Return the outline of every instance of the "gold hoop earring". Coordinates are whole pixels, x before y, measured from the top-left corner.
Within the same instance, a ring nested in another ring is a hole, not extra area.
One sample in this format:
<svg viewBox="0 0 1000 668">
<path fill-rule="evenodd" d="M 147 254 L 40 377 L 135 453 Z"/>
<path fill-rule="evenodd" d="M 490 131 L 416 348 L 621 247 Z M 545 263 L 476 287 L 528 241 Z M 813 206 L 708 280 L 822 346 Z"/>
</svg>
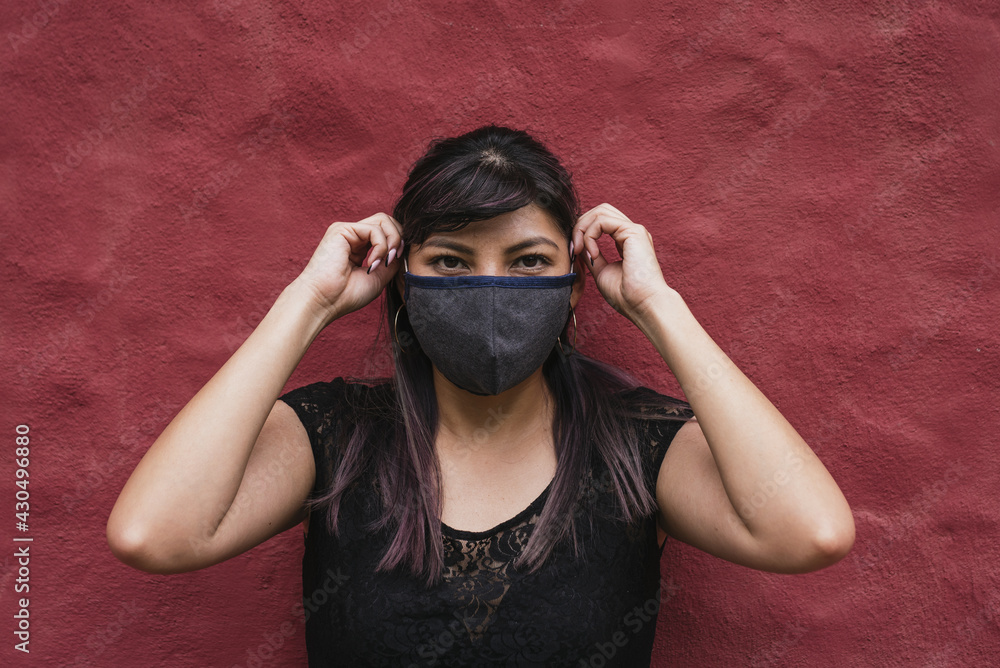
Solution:
<svg viewBox="0 0 1000 668">
<path fill-rule="evenodd" d="M 398 334 L 398 317 L 400 312 L 405 305 L 403 302 L 397 310 L 394 319 L 394 340 L 398 348 L 405 354 L 409 354 L 409 351 L 405 347 L 400 344 Z"/>
<path fill-rule="evenodd" d="M 563 350 L 563 345 L 559 336 L 557 336 L 557 340 L 559 347 L 560 352 L 562 353 L 564 357 L 568 357 L 574 353 L 576 348 L 577 328 L 577 324 L 575 316 L 575 310 L 571 306 L 571 314 L 573 319 L 574 329 L 573 345 L 568 354 Z"/>
</svg>

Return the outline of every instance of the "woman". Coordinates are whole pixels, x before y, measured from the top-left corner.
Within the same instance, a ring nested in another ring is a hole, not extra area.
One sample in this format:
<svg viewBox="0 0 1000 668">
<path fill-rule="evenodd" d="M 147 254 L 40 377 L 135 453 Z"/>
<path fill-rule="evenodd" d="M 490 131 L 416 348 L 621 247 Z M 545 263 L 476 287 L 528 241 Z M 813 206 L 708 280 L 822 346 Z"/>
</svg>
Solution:
<svg viewBox="0 0 1000 668">
<path fill-rule="evenodd" d="M 109 545 L 119 560 L 150 573 L 174 573 L 198 569 L 226 560 L 303 521 L 307 531 L 302 571 L 309 666 L 648 665 L 660 600 L 659 564 L 666 535 L 738 564 L 779 573 L 809 572 L 833 564 L 850 550 L 855 536 L 851 510 L 835 482 L 795 430 L 703 331 L 679 294 L 664 282 L 649 232 L 606 203 L 581 214 L 570 178 L 555 156 L 525 132 L 488 125 L 455 138 L 436 141 L 412 168 L 394 212 L 331 225 L 312 258 L 237 352 L 173 420 L 137 465 L 107 522 Z M 371 302 L 384 289 L 395 365 L 393 377 L 370 385 L 338 377 L 279 394 L 310 344 L 325 326 Z M 603 297 L 648 337 L 685 391 L 689 404 L 642 386 L 630 374 L 582 355 L 568 333 L 589 271 Z M 614 261 L 601 255 L 596 240 L 607 233 L 623 259 Z"/>
</svg>

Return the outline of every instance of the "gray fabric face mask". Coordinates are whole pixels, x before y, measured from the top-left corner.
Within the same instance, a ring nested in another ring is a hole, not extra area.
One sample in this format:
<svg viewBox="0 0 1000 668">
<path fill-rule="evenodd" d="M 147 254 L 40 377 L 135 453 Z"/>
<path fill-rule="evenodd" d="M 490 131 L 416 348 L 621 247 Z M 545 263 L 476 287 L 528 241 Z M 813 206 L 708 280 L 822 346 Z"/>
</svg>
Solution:
<svg viewBox="0 0 1000 668">
<path fill-rule="evenodd" d="M 430 360 L 449 381 L 470 393 L 482 396 L 496 395 L 520 383 L 540 367 L 552 350 L 569 317 L 572 286 L 576 273 L 553 276 L 419 276 L 410 273 L 404 257 L 404 297 L 410 323 L 419 344 Z"/>
</svg>

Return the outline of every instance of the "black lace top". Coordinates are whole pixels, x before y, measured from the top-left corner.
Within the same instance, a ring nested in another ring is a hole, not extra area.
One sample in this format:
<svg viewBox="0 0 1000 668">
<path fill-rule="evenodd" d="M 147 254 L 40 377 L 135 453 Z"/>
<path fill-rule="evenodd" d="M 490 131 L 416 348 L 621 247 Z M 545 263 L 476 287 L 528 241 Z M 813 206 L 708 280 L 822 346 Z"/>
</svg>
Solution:
<svg viewBox="0 0 1000 668">
<path fill-rule="evenodd" d="M 341 500 L 340 538 L 328 533 L 325 514 L 314 511 L 310 518 L 302 565 L 307 650 L 310 667 L 345 666 L 649 666 L 662 585 L 655 517 L 648 516 L 637 531 L 614 517 L 620 512 L 603 464 L 597 464 L 585 481 L 584 499 L 595 509 L 593 530 L 587 520 L 575 522 L 582 545 L 580 559 L 574 556 L 571 540 L 558 544 L 534 574 L 511 564 L 526 543 L 548 496 L 549 488 L 519 514 L 482 533 L 457 530 L 442 524 L 446 573 L 439 584 L 429 589 L 404 568 L 391 573 L 375 573 L 390 536 L 369 531 L 363 526 L 378 516 L 381 502 L 373 483 L 352 487 Z M 315 493 L 328 488 L 338 457 L 335 435 L 339 423 L 351 420 L 345 392 L 355 401 L 374 391 L 388 391 L 388 384 L 372 388 L 338 378 L 297 388 L 279 397 L 297 412 L 309 436 L 316 462 Z M 653 494 L 660 463 L 682 421 L 641 420 L 647 486 Z M 628 392 L 655 392 L 642 386 Z"/>
</svg>

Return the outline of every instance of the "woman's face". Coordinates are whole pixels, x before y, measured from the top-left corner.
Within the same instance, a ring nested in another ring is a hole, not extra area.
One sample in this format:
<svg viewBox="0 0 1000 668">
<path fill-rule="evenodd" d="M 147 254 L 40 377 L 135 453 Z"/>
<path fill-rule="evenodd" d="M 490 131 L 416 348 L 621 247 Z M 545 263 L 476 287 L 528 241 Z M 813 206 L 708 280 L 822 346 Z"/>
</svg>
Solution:
<svg viewBox="0 0 1000 668">
<path fill-rule="evenodd" d="M 508 276 L 557 276 L 576 271 L 578 275 L 573 290 L 571 304 L 575 307 L 583 288 L 583 268 L 573 268 L 570 261 L 569 242 L 559 225 L 545 212 L 533 203 L 516 210 L 487 220 L 473 222 L 458 231 L 433 233 L 421 244 L 412 246 L 408 252 L 406 266 L 411 274 L 426 276 L 458 276 L 481 275 Z M 401 295 L 404 291 L 401 269 L 395 278 Z"/>
<path fill-rule="evenodd" d="M 533 204 L 491 219 L 471 223 L 459 231 L 433 233 L 422 244 L 411 247 L 408 257 L 408 269 L 412 274 L 434 276 L 485 275 L 510 276 L 543 275 L 561 275 L 571 272 L 568 242 L 559 226 L 543 211 Z"/>
</svg>

